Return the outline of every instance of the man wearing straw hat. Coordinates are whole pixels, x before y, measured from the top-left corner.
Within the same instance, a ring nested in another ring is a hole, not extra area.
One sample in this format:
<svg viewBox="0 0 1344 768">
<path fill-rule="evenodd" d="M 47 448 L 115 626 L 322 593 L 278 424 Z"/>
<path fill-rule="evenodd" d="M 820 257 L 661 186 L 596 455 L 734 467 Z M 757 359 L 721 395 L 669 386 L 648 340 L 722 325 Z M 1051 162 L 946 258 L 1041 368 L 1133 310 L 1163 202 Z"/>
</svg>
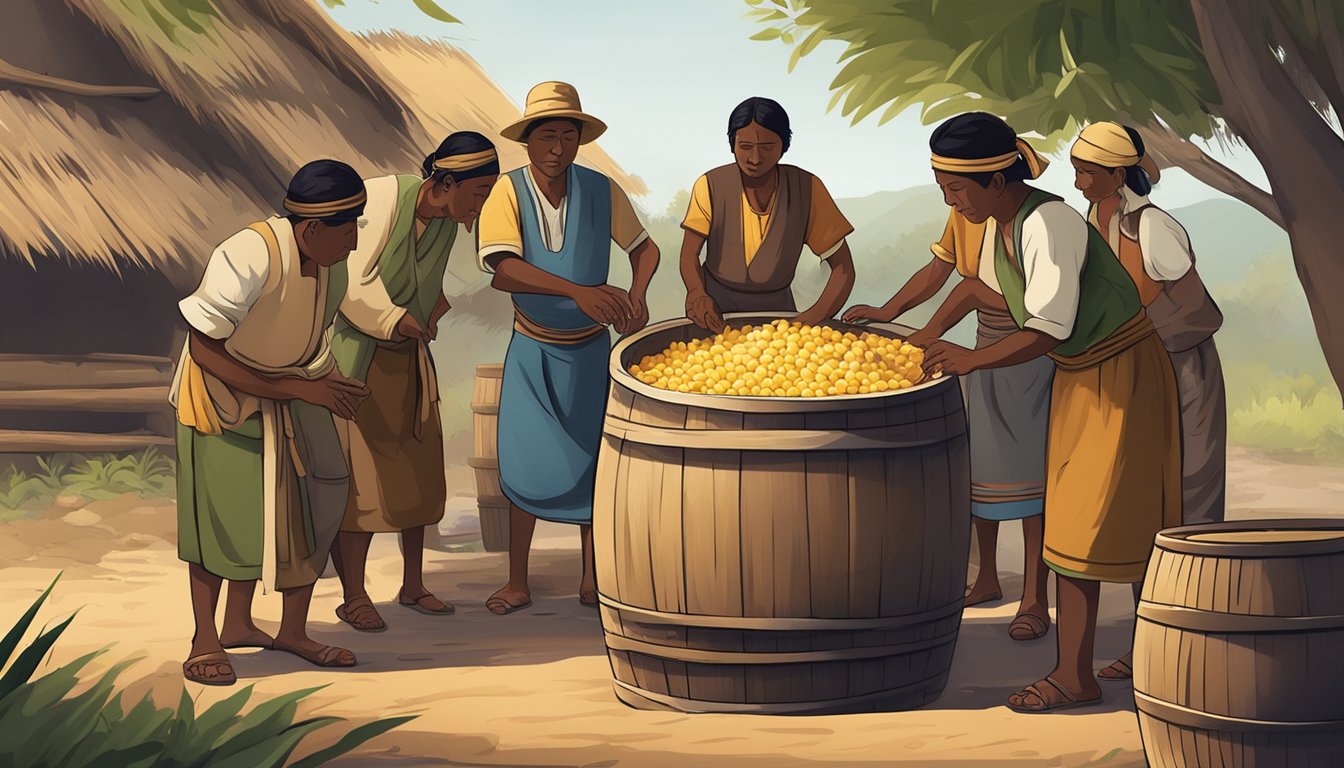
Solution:
<svg viewBox="0 0 1344 768">
<path fill-rule="evenodd" d="M 610 178 L 574 163 L 580 146 L 598 139 L 607 125 L 583 111 L 575 87 L 562 82 L 544 82 L 530 90 L 522 118 L 500 130 L 502 138 L 526 144 L 530 164 L 501 176 L 481 210 L 479 229 L 479 262 L 482 269 L 493 274 L 492 287 L 512 294 L 515 311 L 514 331 L 505 360 L 499 411 L 498 446 L 501 486 L 510 503 L 510 581 L 488 599 L 487 608 L 500 616 L 529 606 L 528 557 L 536 519 L 580 525 L 583 558 L 580 602 L 597 606 L 591 527 L 595 470 L 607 394 L 611 326 L 623 335 L 642 329 L 648 322 L 646 292 L 659 260 L 659 251 L 640 222 L 625 192 Z M 629 292 L 607 284 L 612 240 L 630 255 L 633 278 Z"/>
</svg>

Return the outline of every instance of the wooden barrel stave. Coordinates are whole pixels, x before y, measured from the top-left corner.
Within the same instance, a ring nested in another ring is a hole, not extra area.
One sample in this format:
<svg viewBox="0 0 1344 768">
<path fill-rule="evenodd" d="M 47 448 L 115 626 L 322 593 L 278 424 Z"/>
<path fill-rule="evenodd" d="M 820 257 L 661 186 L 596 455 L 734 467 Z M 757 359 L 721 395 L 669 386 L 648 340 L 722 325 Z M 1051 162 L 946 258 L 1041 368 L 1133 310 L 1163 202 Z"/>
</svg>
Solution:
<svg viewBox="0 0 1344 768">
<path fill-rule="evenodd" d="M 498 409 L 502 385 L 503 366 L 499 364 L 477 365 L 471 405 L 473 413 L 473 455 L 468 462 L 474 473 L 483 546 L 488 551 L 504 551 L 508 549 L 508 537 L 510 508 L 501 488 L 498 466 Z"/>
<path fill-rule="evenodd" d="M 786 713 L 855 711 L 919 706 L 937 697 L 945 687 L 960 617 L 969 529 L 969 462 L 961 395 L 951 380 L 881 398 L 835 400 L 790 412 L 767 400 L 718 408 L 723 398 L 670 398 L 624 386 L 617 372 L 629 363 L 618 346 L 596 484 L 595 531 L 603 621 L 617 695 L 631 706 L 692 711 Z M 859 435 L 869 436 L 855 449 L 818 449 Z"/>
<path fill-rule="evenodd" d="M 1336 661 L 1344 651 L 1344 528 L 1331 521 L 1260 521 L 1273 535 L 1327 536 L 1323 540 L 1293 543 L 1235 544 L 1236 536 L 1254 531 L 1257 522 L 1242 522 L 1174 529 L 1160 534 L 1148 572 L 1135 632 L 1135 699 L 1145 748 L 1153 765 L 1190 766 L 1329 766 L 1344 765 L 1344 672 Z M 1194 540 L 1204 536 L 1230 537 L 1234 543 L 1211 544 Z"/>
</svg>

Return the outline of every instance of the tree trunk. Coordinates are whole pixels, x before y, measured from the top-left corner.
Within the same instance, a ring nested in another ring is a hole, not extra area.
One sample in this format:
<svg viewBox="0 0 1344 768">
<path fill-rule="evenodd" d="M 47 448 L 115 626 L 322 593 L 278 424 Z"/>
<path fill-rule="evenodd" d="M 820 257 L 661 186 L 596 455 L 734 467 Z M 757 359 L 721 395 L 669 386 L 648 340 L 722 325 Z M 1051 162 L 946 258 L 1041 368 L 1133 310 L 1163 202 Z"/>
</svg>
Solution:
<svg viewBox="0 0 1344 768">
<path fill-rule="evenodd" d="M 1307 299 L 1325 359 L 1337 384 L 1344 391 L 1344 303 L 1338 298 L 1344 287 L 1344 259 L 1339 258 L 1339 244 L 1344 238 L 1344 143 L 1304 98 L 1272 53 L 1265 25 L 1258 17 L 1254 0 L 1191 0 L 1202 46 L 1223 102 L 1219 112 L 1262 163 L 1289 236 L 1295 265 Z"/>
</svg>

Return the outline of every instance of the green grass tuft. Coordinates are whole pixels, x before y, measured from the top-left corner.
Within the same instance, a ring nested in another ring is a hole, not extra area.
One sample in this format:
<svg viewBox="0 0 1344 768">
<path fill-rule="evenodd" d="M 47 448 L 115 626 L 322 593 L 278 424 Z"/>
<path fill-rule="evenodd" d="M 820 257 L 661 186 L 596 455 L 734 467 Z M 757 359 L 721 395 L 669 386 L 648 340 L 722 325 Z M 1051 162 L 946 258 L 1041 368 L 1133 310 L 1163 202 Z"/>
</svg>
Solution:
<svg viewBox="0 0 1344 768">
<path fill-rule="evenodd" d="M 122 661 L 88 681 L 79 679 L 79 672 L 108 649 L 93 652 L 35 677 L 41 662 L 74 619 L 73 615 L 20 647 L 21 642 L 55 585 L 55 580 L 0 641 L 0 761 L 0 765 L 24 768 L 58 765 L 70 768 L 93 768 L 101 766 L 205 766 L 225 768 L 281 768 L 306 737 L 346 721 L 340 717 L 322 716 L 295 721 L 299 704 L 319 688 L 301 690 L 259 703 L 243 717 L 238 715 L 251 698 L 250 686 L 198 713 L 185 687 L 176 707 L 158 707 L 148 694 L 128 706 L 117 689 L 117 679 L 135 660 Z M 349 729 L 338 741 L 299 760 L 295 765 L 313 768 L 355 750 L 371 739 L 415 718 L 405 716 L 375 720 Z"/>
</svg>

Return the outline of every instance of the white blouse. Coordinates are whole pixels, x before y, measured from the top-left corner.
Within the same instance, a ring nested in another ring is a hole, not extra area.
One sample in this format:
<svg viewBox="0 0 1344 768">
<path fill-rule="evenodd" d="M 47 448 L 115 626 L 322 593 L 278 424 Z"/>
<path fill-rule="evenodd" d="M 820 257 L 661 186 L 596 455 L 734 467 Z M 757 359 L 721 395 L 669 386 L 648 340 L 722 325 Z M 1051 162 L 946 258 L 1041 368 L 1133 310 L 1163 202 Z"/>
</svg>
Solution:
<svg viewBox="0 0 1344 768">
<path fill-rule="evenodd" d="M 1072 207 L 1061 201 L 1049 201 L 1036 208 L 1023 222 L 1021 237 L 1021 261 L 1025 278 L 1024 306 L 1028 317 L 1023 327 L 1039 331 L 1062 341 L 1072 334 L 1078 310 L 1082 270 L 1086 260 L 1088 224 Z M 984 238 L 978 276 L 990 288 L 1002 296 L 1002 290 L 996 274 L 994 255 L 999 231 L 997 222 L 991 220 L 990 233 L 994 236 Z"/>
<path fill-rule="evenodd" d="M 1159 282 L 1170 282 L 1183 277 L 1193 265 L 1193 256 L 1189 236 L 1182 226 L 1166 211 L 1156 207 L 1146 209 L 1140 214 L 1137 233 L 1125 230 L 1125 235 L 1139 242 L 1144 269 L 1149 278 Z M 1135 194 L 1127 187 L 1121 187 L 1121 206 L 1109 223 L 1107 238 L 1113 250 L 1117 250 L 1122 218 L 1131 212 L 1149 203 L 1148 197 Z"/>
<path fill-rule="evenodd" d="M 224 241 L 212 252 L 199 285 L 193 293 L 179 302 L 179 309 L 186 322 L 194 329 L 212 339 L 223 340 L 231 335 L 259 297 L 265 285 L 269 269 L 270 259 L 265 240 L 261 235 L 250 229 L 244 229 Z"/>
</svg>

